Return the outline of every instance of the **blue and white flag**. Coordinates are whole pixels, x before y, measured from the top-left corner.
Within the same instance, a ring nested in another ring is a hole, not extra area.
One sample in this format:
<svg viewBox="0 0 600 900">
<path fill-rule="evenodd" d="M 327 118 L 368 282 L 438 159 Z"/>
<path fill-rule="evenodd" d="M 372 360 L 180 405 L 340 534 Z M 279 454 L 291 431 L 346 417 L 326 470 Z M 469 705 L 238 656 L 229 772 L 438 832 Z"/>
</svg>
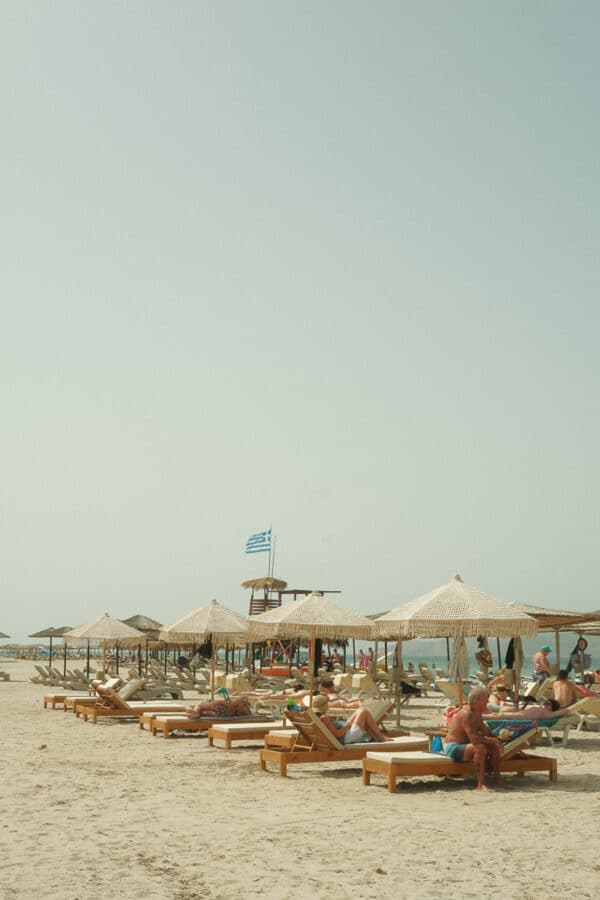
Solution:
<svg viewBox="0 0 600 900">
<path fill-rule="evenodd" d="M 251 535 L 247 541 L 245 551 L 247 554 L 271 551 L 271 529 Z"/>
</svg>

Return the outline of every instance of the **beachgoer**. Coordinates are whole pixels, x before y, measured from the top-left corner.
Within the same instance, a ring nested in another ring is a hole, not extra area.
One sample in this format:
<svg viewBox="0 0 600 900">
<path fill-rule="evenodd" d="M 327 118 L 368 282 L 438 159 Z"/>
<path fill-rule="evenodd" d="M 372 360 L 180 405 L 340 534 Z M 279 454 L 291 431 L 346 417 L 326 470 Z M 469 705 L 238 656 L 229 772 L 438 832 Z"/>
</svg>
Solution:
<svg viewBox="0 0 600 900">
<path fill-rule="evenodd" d="M 532 659 L 533 669 L 533 678 L 538 684 L 542 684 L 551 673 L 550 669 L 550 665 L 548 661 L 548 654 L 552 651 L 548 645 L 544 645 L 534 656 Z"/>
<path fill-rule="evenodd" d="M 319 679 L 319 693 L 326 697 L 331 707 L 347 709 L 356 709 L 360 707 L 361 702 L 359 697 L 342 698 L 338 692 L 336 692 L 333 679 L 329 676 L 325 675 Z"/>
<path fill-rule="evenodd" d="M 491 719 L 496 718 L 503 719 L 547 719 L 559 717 L 571 714 L 568 708 L 560 708 L 558 701 L 550 698 L 541 705 L 531 705 L 519 710 L 501 711 L 500 713 L 486 714 L 486 719 Z"/>
<path fill-rule="evenodd" d="M 509 701 L 509 688 L 501 683 L 496 685 L 491 690 L 488 686 L 489 697 L 488 695 L 488 711 L 493 712 L 499 712 L 503 707 L 510 706 L 514 706 L 514 704 Z"/>
<path fill-rule="evenodd" d="M 414 665 L 412 661 L 409 661 L 407 667 L 407 672 L 410 674 L 414 674 L 415 668 L 414 670 Z"/>
<path fill-rule="evenodd" d="M 375 654 L 373 648 L 370 647 L 368 651 L 368 663 L 367 667 L 369 672 L 372 676 L 375 676 L 377 672 L 377 666 Z"/>
<path fill-rule="evenodd" d="M 298 682 L 292 687 L 282 691 L 256 690 L 244 691 L 244 696 L 253 699 L 283 700 L 291 698 L 300 699 L 309 693 L 307 689 L 303 683 Z"/>
<path fill-rule="evenodd" d="M 224 718 L 246 716 L 250 716 L 252 713 L 246 697 L 240 697 L 232 700 L 226 700 L 216 699 L 212 701 L 199 704 L 185 710 L 187 717 L 191 719 L 208 718 L 206 717 Z"/>
<path fill-rule="evenodd" d="M 327 713 L 329 706 L 327 698 L 321 694 L 317 694 L 312 701 L 312 708 L 331 733 L 343 744 L 352 744 L 362 742 L 366 740 L 385 741 L 390 741 L 394 739 L 381 731 L 370 712 L 364 707 L 358 709 L 341 725 L 333 721 Z"/>
<path fill-rule="evenodd" d="M 359 668 L 367 671 L 369 664 L 369 659 L 362 649 L 359 652 Z"/>
<path fill-rule="evenodd" d="M 474 761 L 477 777 L 477 791 L 487 791 L 491 789 L 485 783 L 486 768 L 490 769 L 494 786 L 501 786 L 505 784 L 500 774 L 500 763 L 502 751 L 502 743 L 492 733 L 482 718 L 488 702 L 488 691 L 483 687 L 473 687 L 468 696 L 467 704 L 455 713 L 450 722 L 447 734 L 444 740 L 444 753 L 458 762 Z"/>
<path fill-rule="evenodd" d="M 569 681 L 568 674 L 565 669 L 561 669 L 558 674 L 558 678 L 553 687 L 553 691 L 554 699 L 558 702 L 560 707 L 563 708 L 570 706 L 580 698 L 574 684 Z"/>
</svg>

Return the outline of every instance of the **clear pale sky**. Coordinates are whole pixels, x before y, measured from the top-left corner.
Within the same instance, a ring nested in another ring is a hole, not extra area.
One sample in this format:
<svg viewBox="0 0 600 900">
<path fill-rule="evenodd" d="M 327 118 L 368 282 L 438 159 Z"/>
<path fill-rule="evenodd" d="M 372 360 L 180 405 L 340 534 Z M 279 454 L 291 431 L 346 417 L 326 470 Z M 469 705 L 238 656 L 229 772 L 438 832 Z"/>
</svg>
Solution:
<svg viewBox="0 0 600 900">
<path fill-rule="evenodd" d="M 454 573 L 505 600 L 591 610 L 600 607 L 598 454 L 600 149 L 598 104 L 600 7 L 596 3 L 362 2 L 5 2 L 0 7 L 2 235 L 0 360 L 1 408 L 0 629 L 19 639 L 44 626 L 82 623 L 106 611 L 120 618 L 141 612 L 167 623 L 215 598 L 233 609 L 248 611 L 240 581 L 266 573 L 266 555 L 244 556 L 245 538 L 271 523 L 277 538 L 275 574 L 297 587 L 340 589 L 342 603 L 365 613 L 392 608 L 449 580 Z"/>
</svg>

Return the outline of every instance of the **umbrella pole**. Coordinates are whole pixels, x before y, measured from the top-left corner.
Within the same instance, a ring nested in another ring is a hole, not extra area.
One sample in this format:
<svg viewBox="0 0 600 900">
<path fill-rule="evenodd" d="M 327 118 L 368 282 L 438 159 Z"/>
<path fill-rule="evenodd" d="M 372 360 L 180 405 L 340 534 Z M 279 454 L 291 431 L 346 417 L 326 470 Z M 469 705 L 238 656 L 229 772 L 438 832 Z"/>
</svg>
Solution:
<svg viewBox="0 0 600 900">
<path fill-rule="evenodd" d="M 116 663 L 116 674 L 118 677 L 119 673 L 119 645 L 117 640 L 115 649 Z"/>
<path fill-rule="evenodd" d="M 314 692 L 314 687 L 316 663 L 316 627 L 314 624 L 311 628 L 311 641 L 310 662 L 309 685 L 309 698 L 312 705 L 312 699 Z"/>
<path fill-rule="evenodd" d="M 560 664 L 560 634 L 558 629 L 555 629 L 555 636 L 556 658 L 559 670 L 562 668 Z"/>
<path fill-rule="evenodd" d="M 89 638 L 87 642 L 86 664 L 86 674 L 89 680 L 90 672 L 90 643 Z"/>
<path fill-rule="evenodd" d="M 396 682 L 396 688 L 395 692 L 396 696 L 396 726 L 400 727 L 401 711 L 402 685 L 401 679 L 402 667 L 402 641 L 400 638 L 397 642 L 396 656 L 397 654 L 397 663 L 399 676 Z"/>
<path fill-rule="evenodd" d="M 211 701 L 214 700 L 215 686 L 215 667 L 216 645 L 211 636 Z"/>
<path fill-rule="evenodd" d="M 63 677 L 66 677 L 67 659 L 67 645 L 66 640 L 64 644 L 63 659 Z"/>
<path fill-rule="evenodd" d="M 450 646 L 449 637 L 446 637 L 447 657 L 447 661 L 449 665 L 450 662 L 451 655 L 450 652 Z"/>
<path fill-rule="evenodd" d="M 52 635 L 50 635 L 49 644 L 49 665 L 51 668 L 52 662 L 52 650 L 53 646 L 52 639 Z"/>
<path fill-rule="evenodd" d="M 353 662 L 352 664 L 354 669 L 356 666 L 356 647 L 355 640 L 353 637 L 352 642 L 352 649 Z"/>
<path fill-rule="evenodd" d="M 500 647 L 500 639 L 501 638 L 497 637 L 497 645 L 498 665 L 498 669 L 502 668 L 501 650 Z"/>
</svg>

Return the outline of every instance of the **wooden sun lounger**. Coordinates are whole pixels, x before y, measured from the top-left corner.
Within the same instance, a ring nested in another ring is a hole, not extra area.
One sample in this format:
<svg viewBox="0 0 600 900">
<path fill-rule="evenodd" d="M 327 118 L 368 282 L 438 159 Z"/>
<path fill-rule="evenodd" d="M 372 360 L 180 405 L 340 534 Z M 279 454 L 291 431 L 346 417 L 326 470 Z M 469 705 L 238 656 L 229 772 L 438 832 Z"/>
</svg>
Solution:
<svg viewBox="0 0 600 900">
<path fill-rule="evenodd" d="M 75 702 L 89 700 L 94 701 L 98 699 L 90 697 L 89 690 L 78 694 L 55 693 L 51 693 L 44 695 L 43 702 L 44 708 L 48 708 L 55 709 L 59 707 L 66 709 L 65 701 L 71 701 L 71 708 L 74 706 Z"/>
<path fill-rule="evenodd" d="M 208 746 L 214 746 L 214 740 L 223 741 L 227 750 L 231 749 L 233 741 L 237 741 L 260 740 L 265 738 L 269 731 L 276 732 L 279 730 L 284 730 L 284 724 L 278 726 L 271 722 L 252 723 L 226 722 L 212 724 L 208 731 Z"/>
<path fill-rule="evenodd" d="M 101 699 L 92 704 L 85 702 L 76 702 L 74 708 L 76 716 L 80 716 L 86 721 L 91 718 L 93 724 L 97 724 L 97 718 L 104 717 L 137 718 L 144 712 L 185 712 L 185 706 L 167 702 L 157 703 L 147 702 L 125 702 L 114 690 L 97 685 L 96 690 Z"/>
<path fill-rule="evenodd" d="M 149 729 L 154 736 L 161 731 L 166 740 L 175 731 L 182 731 L 190 733 L 199 732 L 208 732 L 212 726 L 220 724 L 233 724 L 233 718 L 236 723 L 253 724 L 267 723 L 271 729 L 276 725 L 276 719 L 267 719 L 263 716 L 235 717 L 212 717 L 193 719 L 182 716 L 160 714 L 154 716 L 148 723 Z"/>
<path fill-rule="evenodd" d="M 363 784 L 369 785 L 372 774 L 383 775 L 387 780 L 388 792 L 395 792 L 397 779 L 402 778 L 435 775 L 437 776 L 475 774 L 474 762 L 456 762 L 443 754 L 424 752 L 397 753 L 393 752 L 367 753 L 363 760 Z M 557 782 L 557 763 L 555 759 L 535 756 L 521 752 L 523 747 L 539 738 L 539 729 L 533 728 L 508 743 L 501 761 L 501 772 L 515 772 L 521 775 L 533 771 L 547 771 L 551 782 Z"/>
<path fill-rule="evenodd" d="M 276 763 L 281 777 L 285 777 L 287 773 L 287 766 L 291 764 L 329 762 L 363 759 L 368 751 L 390 750 L 394 745 L 397 750 L 415 750 L 424 749 L 429 745 L 426 735 L 405 736 L 394 738 L 394 742 L 365 742 L 343 745 L 337 739 L 326 727 L 311 708 L 298 712 L 287 711 L 286 716 L 298 732 L 298 736 L 291 749 L 269 746 L 261 749 L 259 759 L 260 767 L 265 770 L 268 762 Z"/>
</svg>

